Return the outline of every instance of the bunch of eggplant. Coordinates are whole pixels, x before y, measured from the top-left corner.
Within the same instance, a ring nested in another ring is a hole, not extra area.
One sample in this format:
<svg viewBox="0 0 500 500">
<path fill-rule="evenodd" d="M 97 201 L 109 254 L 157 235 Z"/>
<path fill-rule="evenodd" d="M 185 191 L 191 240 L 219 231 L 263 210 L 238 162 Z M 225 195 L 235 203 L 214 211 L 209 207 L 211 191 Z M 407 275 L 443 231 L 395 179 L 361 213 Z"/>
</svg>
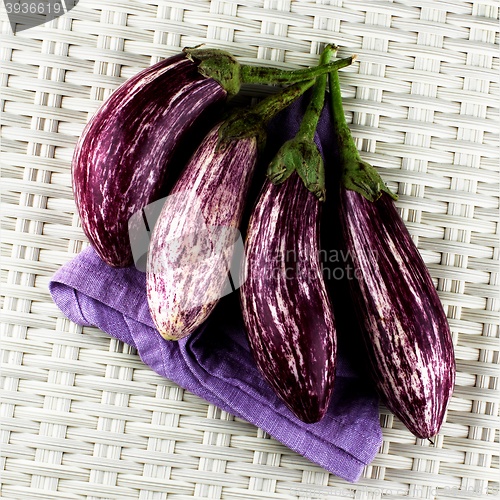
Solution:
<svg viewBox="0 0 500 500">
<path fill-rule="evenodd" d="M 325 197 L 325 170 L 340 170 L 339 205 L 331 217 L 338 220 L 350 264 L 359 278 L 350 281 L 350 302 L 358 319 L 373 378 L 383 401 L 414 435 L 429 439 L 440 430 L 455 381 L 454 347 L 446 317 L 430 275 L 395 206 L 395 195 L 387 188 L 374 168 L 360 158 L 345 120 L 337 71 L 351 64 L 356 56 L 333 60 L 337 48 L 327 44 L 316 67 L 292 71 L 240 65 L 231 54 L 215 49 L 192 48 L 143 70 L 117 89 L 87 124 L 75 150 L 72 168 L 74 194 L 84 232 L 100 257 L 112 267 L 139 265 L 135 251 L 140 225 L 145 225 L 150 233 L 145 272 L 150 314 L 161 335 L 170 342 L 185 338 L 206 321 L 222 296 L 239 287 L 244 324 L 256 365 L 275 393 L 298 419 L 308 423 L 319 422 L 328 410 L 335 382 L 337 343 L 335 307 L 324 279 L 320 256 L 320 223 Z M 243 262 L 235 266 L 242 216 L 260 153 L 265 147 L 267 122 L 312 87 L 311 98 L 296 137 L 284 143 L 268 167 L 266 179 L 253 209 L 239 256 Z M 243 82 L 285 86 L 254 106 L 227 110 L 226 101 L 238 93 Z M 336 160 L 326 167 L 313 137 L 328 94 L 331 108 L 331 138 Z"/>
<path fill-rule="evenodd" d="M 84 233 L 100 257 L 112 267 L 125 267 L 133 264 L 134 260 L 129 238 L 129 221 L 132 216 L 169 193 L 181 170 L 188 171 L 183 165 L 203 136 L 216 124 L 222 112 L 225 101 L 238 93 L 242 84 L 255 83 L 277 84 L 307 81 L 322 73 L 348 65 L 349 60 L 337 61 L 325 66 L 288 71 L 275 68 L 241 65 L 230 53 L 217 49 L 195 48 L 184 48 L 183 53 L 175 55 L 141 71 L 114 91 L 86 125 L 76 146 L 72 164 L 73 192 Z"/>
</svg>

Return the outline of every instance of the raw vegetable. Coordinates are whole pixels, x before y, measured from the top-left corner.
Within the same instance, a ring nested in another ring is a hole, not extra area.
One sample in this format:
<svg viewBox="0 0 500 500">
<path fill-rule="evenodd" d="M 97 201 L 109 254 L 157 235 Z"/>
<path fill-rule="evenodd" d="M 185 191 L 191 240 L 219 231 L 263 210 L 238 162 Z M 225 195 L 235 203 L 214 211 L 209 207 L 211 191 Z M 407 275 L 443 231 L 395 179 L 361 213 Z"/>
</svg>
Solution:
<svg viewBox="0 0 500 500">
<path fill-rule="evenodd" d="M 320 75 L 314 88 L 311 101 L 295 138 L 285 143 L 269 166 L 268 173 L 269 179 L 264 186 L 251 216 L 247 233 L 245 271 L 247 278 L 240 291 L 243 317 L 254 358 L 261 373 L 289 409 L 302 421 L 312 423 L 319 421 L 327 410 L 334 384 L 336 353 L 336 331 L 332 307 L 323 279 L 319 256 L 320 199 L 324 199 L 323 165 L 320 153 L 314 142 L 315 129 L 323 106 L 327 78 Z M 329 60 L 334 51 L 333 46 L 327 46 L 322 55 L 322 62 Z"/>
<path fill-rule="evenodd" d="M 354 272 L 350 284 L 351 296 L 360 325 L 374 380 L 383 401 L 414 435 L 421 438 L 430 438 L 440 430 L 453 389 L 455 378 L 455 363 L 452 339 L 447 319 L 431 277 L 419 252 L 401 218 L 393 201 L 396 197 L 388 188 L 373 167 L 361 159 L 346 123 L 342 104 L 338 73 L 333 71 L 330 76 L 330 93 L 332 108 L 332 137 L 338 149 L 336 168 L 341 169 L 341 186 L 339 210 L 346 254 Z"/>
</svg>

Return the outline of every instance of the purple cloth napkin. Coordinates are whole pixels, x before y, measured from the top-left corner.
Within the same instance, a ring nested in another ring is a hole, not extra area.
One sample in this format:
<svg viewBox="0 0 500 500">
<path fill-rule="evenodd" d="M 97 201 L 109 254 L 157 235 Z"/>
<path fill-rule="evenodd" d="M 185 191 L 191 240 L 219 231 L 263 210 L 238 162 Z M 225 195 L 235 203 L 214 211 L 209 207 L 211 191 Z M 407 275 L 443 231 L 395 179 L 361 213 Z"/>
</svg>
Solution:
<svg viewBox="0 0 500 500">
<path fill-rule="evenodd" d="M 189 337 L 177 342 L 166 342 L 154 327 L 148 308 L 145 285 L 145 275 L 134 267 L 115 269 L 106 265 L 90 247 L 57 271 L 49 285 L 53 300 L 67 317 L 79 325 L 94 325 L 112 336 L 136 348 L 143 362 L 156 372 L 218 407 L 263 429 L 280 442 L 332 473 L 351 482 L 357 481 L 365 465 L 371 462 L 377 452 L 382 440 L 378 410 L 378 400 L 372 388 L 347 354 L 339 348 L 339 356 L 335 389 L 327 414 L 319 423 L 306 424 L 298 420 L 278 399 L 257 370 L 250 351 L 241 316 L 237 293 L 230 294 L 222 299 L 207 322 Z M 288 109 L 270 129 L 270 138 L 277 147 L 297 130 L 304 104 L 303 100 Z M 322 117 L 323 128 L 328 117 Z"/>
</svg>

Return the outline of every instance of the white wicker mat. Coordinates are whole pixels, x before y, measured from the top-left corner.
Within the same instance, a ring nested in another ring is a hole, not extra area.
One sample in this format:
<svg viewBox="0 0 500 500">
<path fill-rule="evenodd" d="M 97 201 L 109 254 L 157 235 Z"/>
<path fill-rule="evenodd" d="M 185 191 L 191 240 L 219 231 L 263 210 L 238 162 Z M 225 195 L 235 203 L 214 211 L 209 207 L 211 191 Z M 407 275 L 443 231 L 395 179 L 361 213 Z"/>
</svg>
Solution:
<svg viewBox="0 0 500 500">
<path fill-rule="evenodd" d="M 498 0 L 360 0 L 114 1 L 81 0 L 75 9 L 51 23 L 12 35 L 8 21 L 2 23 L 2 215 L 2 290 L 3 296 L 2 355 L 1 497 L 11 499 L 170 499 L 193 498 L 232 499 L 359 498 L 493 498 L 499 496 L 498 180 L 499 174 Z M 118 85 L 137 71 L 185 47 L 203 43 L 227 49 L 248 63 L 266 60 L 287 68 L 315 64 L 321 42 L 334 41 L 342 47 L 340 55 L 359 53 L 359 63 L 341 74 L 348 118 L 365 158 L 379 168 L 388 184 L 400 191 L 399 208 L 436 281 L 452 327 L 458 367 L 457 386 L 446 421 L 434 445 L 416 439 L 383 407 L 384 444 L 358 484 L 351 486 L 274 441 L 258 429 L 223 412 L 160 377 L 142 365 L 135 352 L 96 329 L 78 327 L 66 319 L 52 302 L 46 287 L 52 274 L 86 245 L 75 211 L 70 182 L 70 161 L 75 142 L 89 116 Z"/>
</svg>

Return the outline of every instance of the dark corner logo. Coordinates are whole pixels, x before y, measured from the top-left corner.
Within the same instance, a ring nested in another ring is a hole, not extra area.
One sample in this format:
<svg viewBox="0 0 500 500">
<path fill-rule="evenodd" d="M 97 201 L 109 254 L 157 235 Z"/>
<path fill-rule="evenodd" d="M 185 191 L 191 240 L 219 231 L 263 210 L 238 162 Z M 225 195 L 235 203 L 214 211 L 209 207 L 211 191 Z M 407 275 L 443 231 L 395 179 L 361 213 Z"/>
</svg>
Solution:
<svg viewBox="0 0 500 500">
<path fill-rule="evenodd" d="M 12 30 L 14 33 L 28 29 L 45 23 L 63 15 L 68 12 L 76 6 L 79 0 L 4 0 L 6 10 Z"/>
</svg>

